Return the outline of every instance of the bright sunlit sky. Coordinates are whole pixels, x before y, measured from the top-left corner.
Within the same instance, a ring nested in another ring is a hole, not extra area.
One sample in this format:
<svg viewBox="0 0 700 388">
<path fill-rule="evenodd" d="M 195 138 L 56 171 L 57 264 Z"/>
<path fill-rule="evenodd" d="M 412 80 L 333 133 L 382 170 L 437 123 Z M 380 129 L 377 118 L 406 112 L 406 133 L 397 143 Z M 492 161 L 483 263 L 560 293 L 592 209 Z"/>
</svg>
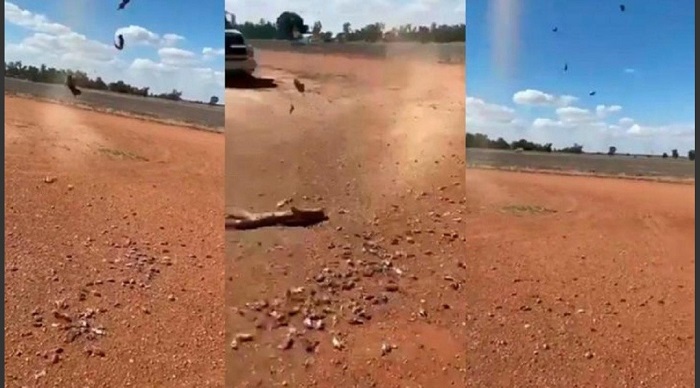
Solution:
<svg viewBox="0 0 700 388">
<path fill-rule="evenodd" d="M 182 90 L 184 98 L 208 101 L 211 96 L 223 97 L 224 83 L 223 38 L 222 28 L 223 6 L 222 0 L 189 1 L 154 0 L 133 1 L 123 10 L 117 11 L 118 1 L 90 0 L 34 1 L 14 0 L 5 2 L 5 49 L 6 61 L 20 60 L 26 64 L 81 70 L 92 76 L 100 76 L 107 82 L 122 80 L 138 87 L 150 86 L 152 92 L 168 92 L 174 89 Z M 114 38 L 119 32 L 125 37 L 125 48 L 120 52 L 113 47 Z"/>
<path fill-rule="evenodd" d="M 622 13 L 618 3 L 607 0 L 568 1 L 560 0 L 493 0 L 468 2 L 467 11 L 467 131 L 484 133 L 492 137 L 503 137 L 509 141 L 524 138 L 542 143 L 551 142 L 558 148 L 578 142 L 587 151 L 607 151 L 608 146 L 617 146 L 618 152 L 661 153 L 676 148 L 682 153 L 694 148 L 695 130 L 694 2 L 690 0 L 659 1 L 655 0 L 623 1 L 627 9 Z M 589 91 L 596 91 L 596 96 L 589 96 Z"/>
<path fill-rule="evenodd" d="M 293 1 L 277 0 L 262 1 L 258 0 L 225 0 L 226 10 L 235 14 L 237 23 L 242 23 L 246 21 L 257 22 L 262 19 L 274 22 L 283 11 L 290 11 L 298 13 L 310 27 L 318 20 L 322 22 L 323 30 L 337 33 L 342 31 L 342 24 L 350 21 L 352 28 L 358 29 L 372 23 L 383 22 L 388 29 L 403 24 L 424 25 L 429 25 L 433 22 L 440 24 L 455 24 L 464 23 L 465 0 L 368 0 L 360 2 L 347 0 L 297 0 Z"/>
</svg>

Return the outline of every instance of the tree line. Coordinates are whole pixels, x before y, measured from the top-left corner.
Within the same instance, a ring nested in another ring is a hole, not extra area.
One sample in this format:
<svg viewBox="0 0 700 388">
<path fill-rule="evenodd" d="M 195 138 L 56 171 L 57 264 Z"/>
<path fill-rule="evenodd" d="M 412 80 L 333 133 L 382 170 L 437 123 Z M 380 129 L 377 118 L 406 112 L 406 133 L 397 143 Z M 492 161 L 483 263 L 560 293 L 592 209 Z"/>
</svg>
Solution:
<svg viewBox="0 0 700 388">
<path fill-rule="evenodd" d="M 13 62 L 5 62 L 5 77 L 21 79 L 33 82 L 56 84 L 65 84 L 68 75 L 72 76 L 76 86 L 80 88 L 107 91 L 118 93 L 147 97 L 160 98 L 174 101 L 178 101 L 182 100 L 182 92 L 175 89 L 168 93 L 151 94 L 149 86 L 140 88 L 129 84 L 121 80 L 107 83 L 101 77 L 91 78 L 85 72 L 66 69 L 57 69 L 53 67 L 49 67 L 43 64 L 39 67 L 31 65 L 25 65 L 20 61 Z M 210 104 L 216 104 L 219 100 L 215 96 L 210 100 Z"/>
<path fill-rule="evenodd" d="M 263 19 L 256 23 L 248 21 L 238 25 L 235 21 L 226 20 L 226 27 L 238 29 L 245 36 L 249 39 L 270 39 L 293 40 L 298 39 L 301 35 L 310 33 L 318 39 L 323 41 L 356 42 L 420 42 L 424 43 L 433 42 L 437 43 L 464 42 L 466 33 L 465 24 L 449 25 L 433 23 L 428 26 L 419 26 L 408 24 L 388 29 L 383 22 L 372 23 L 357 29 L 352 28 L 351 23 L 347 22 L 343 24 L 343 31 L 335 33 L 328 31 L 323 32 L 323 26 L 321 21 L 314 22 L 311 27 L 304 23 L 304 19 L 295 12 L 285 11 L 280 14 L 275 22 Z"/>
<path fill-rule="evenodd" d="M 487 135 L 479 133 L 466 133 L 466 147 L 469 148 L 495 149 L 500 150 L 518 150 L 534 152 L 545 152 L 549 153 L 554 152 L 578 154 L 584 153 L 582 145 L 576 143 L 572 146 L 558 149 L 553 148 L 552 143 L 541 144 L 522 139 L 510 143 L 501 137 L 494 140 L 489 138 Z M 695 150 L 688 150 L 687 157 L 690 161 L 695 161 Z M 617 148 L 614 146 L 610 146 L 607 155 L 613 156 L 617 154 Z M 679 154 L 677 149 L 671 150 L 671 157 L 675 159 L 679 158 Z M 669 156 L 665 151 L 662 155 L 663 158 L 668 158 Z"/>
</svg>

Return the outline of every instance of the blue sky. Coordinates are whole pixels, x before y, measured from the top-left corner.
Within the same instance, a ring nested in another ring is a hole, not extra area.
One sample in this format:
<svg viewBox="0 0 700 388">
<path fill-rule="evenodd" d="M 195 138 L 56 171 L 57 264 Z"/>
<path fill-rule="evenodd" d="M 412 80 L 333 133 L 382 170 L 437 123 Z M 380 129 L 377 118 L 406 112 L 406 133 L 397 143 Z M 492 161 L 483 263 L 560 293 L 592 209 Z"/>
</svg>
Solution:
<svg viewBox="0 0 700 388">
<path fill-rule="evenodd" d="M 134 0 L 123 10 L 117 11 L 118 1 L 67 0 L 61 1 L 34 1 L 14 0 L 5 2 L 6 60 L 19 60 L 36 64 L 45 63 L 50 66 L 77 68 L 110 80 L 122 79 L 140 86 L 150 86 L 155 91 L 183 90 L 186 97 L 208 100 L 211 95 L 223 96 L 223 35 L 221 30 L 222 0 L 196 1 Z M 125 49 L 119 52 L 111 46 L 117 30 L 125 35 Z"/>
<path fill-rule="evenodd" d="M 579 142 L 587 150 L 606 150 L 610 144 L 625 152 L 668 152 L 671 147 L 686 150 L 694 147 L 694 123 L 695 117 L 694 2 L 689 0 L 658 1 L 654 0 L 623 1 L 626 11 L 620 12 L 619 3 L 606 0 L 568 1 L 556 0 L 538 0 L 520 1 L 495 0 L 469 2 L 467 9 L 467 100 L 468 131 L 481 132 L 511 140 L 520 137 L 552 142 L 559 147 Z M 530 89 L 516 98 L 515 93 Z M 489 114 L 498 119 L 489 121 Z M 596 96 L 587 95 L 594 89 Z M 562 69 L 568 63 L 568 72 Z"/>
</svg>

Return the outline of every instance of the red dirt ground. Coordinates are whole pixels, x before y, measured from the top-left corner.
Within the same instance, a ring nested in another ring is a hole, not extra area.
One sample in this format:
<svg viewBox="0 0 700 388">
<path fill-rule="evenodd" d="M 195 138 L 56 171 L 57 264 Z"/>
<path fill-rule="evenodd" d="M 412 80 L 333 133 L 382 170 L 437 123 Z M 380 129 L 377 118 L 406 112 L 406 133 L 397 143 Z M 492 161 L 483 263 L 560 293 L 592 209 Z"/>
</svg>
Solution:
<svg viewBox="0 0 700 388">
<path fill-rule="evenodd" d="M 329 222 L 310 229 L 269 229 L 227 233 L 227 341 L 230 345 L 236 334 L 254 334 L 254 340 L 227 347 L 227 386 L 410 387 L 465 381 L 463 331 L 460 301 L 467 289 L 459 288 L 465 273 L 455 263 L 463 251 L 462 198 L 464 194 L 464 67 L 422 63 L 380 61 L 339 57 L 260 52 L 260 76 L 276 78 L 279 89 L 227 90 L 226 131 L 227 205 L 258 211 L 273 210 L 280 199 L 293 198 L 293 206 L 325 206 L 331 214 Z M 325 330 L 305 330 L 302 321 L 314 311 L 324 315 Z M 296 306 L 303 311 L 289 319 L 289 325 L 280 327 L 269 315 L 293 314 Z M 276 347 L 285 339 L 291 326 L 298 330 L 291 349 L 281 350 Z M 284 295 L 288 289 L 302 286 L 308 288 L 298 303 Z M 291 82 L 296 77 L 306 84 L 306 94 L 300 95 Z M 265 299 L 271 305 L 259 312 L 248 304 Z M 345 343 L 342 350 L 333 349 L 333 336 Z M 382 344 L 399 346 L 382 357 Z M 350 324 L 349 319 L 362 314 L 365 324 Z M 315 351 L 305 351 L 313 341 L 320 341 Z M 456 279 L 449 281 L 442 278 L 449 273 Z M 427 312 L 427 318 L 416 315 L 423 309 Z M 290 115 L 290 102 L 296 107 Z M 441 305 L 450 303 L 452 311 Z M 317 288 L 316 296 L 307 294 Z"/>
<path fill-rule="evenodd" d="M 5 386 L 116 387 L 223 387 L 223 285 L 221 213 L 224 206 L 222 186 L 223 177 L 224 143 L 222 135 L 103 114 L 52 104 L 5 96 L 5 230 Z"/>
<path fill-rule="evenodd" d="M 467 188 L 467 288 L 464 301 L 468 318 L 465 334 L 467 343 L 468 381 L 470 386 L 584 387 L 694 387 L 694 320 L 695 220 L 694 185 L 477 170 L 467 170 Z"/>
</svg>

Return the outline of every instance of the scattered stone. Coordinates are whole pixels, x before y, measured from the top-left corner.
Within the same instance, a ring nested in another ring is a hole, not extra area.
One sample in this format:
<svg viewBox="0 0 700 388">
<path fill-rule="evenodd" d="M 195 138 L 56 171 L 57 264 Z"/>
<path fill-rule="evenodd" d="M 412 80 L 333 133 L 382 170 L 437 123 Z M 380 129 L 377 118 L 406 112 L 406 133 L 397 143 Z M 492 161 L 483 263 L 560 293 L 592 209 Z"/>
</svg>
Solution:
<svg viewBox="0 0 700 388">
<path fill-rule="evenodd" d="M 101 358 L 106 356 L 106 353 L 101 349 L 93 347 L 89 347 L 85 349 L 85 353 L 89 356 L 101 357 Z"/>
<path fill-rule="evenodd" d="M 284 199 L 279 201 L 276 205 L 276 206 L 278 209 L 283 207 L 287 205 L 288 204 L 292 203 L 293 199 L 291 198 L 286 198 Z"/>
<path fill-rule="evenodd" d="M 294 339 L 290 336 L 287 336 L 278 347 L 278 349 L 283 350 L 287 350 L 292 348 L 294 343 Z"/>
<path fill-rule="evenodd" d="M 385 285 L 385 290 L 389 292 L 395 292 L 399 290 L 399 288 L 398 284 L 394 283 L 390 283 Z"/>
<path fill-rule="evenodd" d="M 381 349 L 381 355 L 384 356 L 389 354 L 393 350 L 397 348 L 397 346 L 392 344 L 383 343 Z"/>
<path fill-rule="evenodd" d="M 591 359 L 595 356 L 594 355 L 592 352 L 588 351 L 586 353 L 585 351 L 584 357 L 587 359 Z"/>
<path fill-rule="evenodd" d="M 332 339 L 332 344 L 334 348 L 338 350 L 342 350 L 344 348 L 344 344 L 340 339 L 335 336 L 333 336 Z"/>
<path fill-rule="evenodd" d="M 323 330 L 324 326 L 324 324 L 323 320 L 319 318 L 315 319 L 311 317 L 306 317 L 303 321 L 304 326 L 308 329 L 313 330 Z"/>
<path fill-rule="evenodd" d="M 306 338 L 302 338 L 302 341 L 301 339 L 303 349 L 308 353 L 314 353 L 319 345 L 320 343 L 319 341 L 315 340 L 310 340 Z"/>
<path fill-rule="evenodd" d="M 53 313 L 54 318 L 70 323 L 72 322 L 72 319 L 68 314 L 64 313 L 55 310 L 51 313 Z"/>
<path fill-rule="evenodd" d="M 254 338 L 253 334 L 247 333 L 237 333 L 235 336 L 235 340 L 241 343 L 246 342 L 250 342 L 254 340 Z"/>
</svg>

